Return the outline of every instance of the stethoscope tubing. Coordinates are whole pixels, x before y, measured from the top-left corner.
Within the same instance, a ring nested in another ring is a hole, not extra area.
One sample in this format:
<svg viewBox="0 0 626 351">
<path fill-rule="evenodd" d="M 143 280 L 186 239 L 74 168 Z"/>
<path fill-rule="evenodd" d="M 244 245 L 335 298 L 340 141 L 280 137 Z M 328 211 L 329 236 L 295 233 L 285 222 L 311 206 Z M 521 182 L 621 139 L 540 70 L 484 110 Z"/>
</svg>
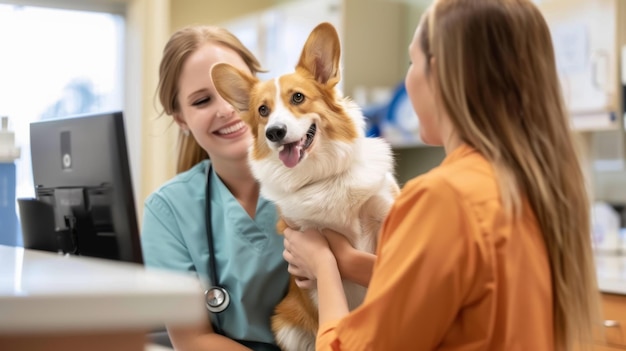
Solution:
<svg viewBox="0 0 626 351">
<path fill-rule="evenodd" d="M 209 273 L 212 285 L 205 292 L 205 304 L 207 309 L 214 314 L 217 322 L 215 326 L 216 330 L 219 334 L 223 334 L 220 324 L 220 318 L 219 314 L 225 310 L 230 305 L 230 296 L 225 287 L 219 285 L 216 261 L 212 227 L 211 220 L 211 205 L 210 180 L 212 167 L 209 162 L 207 172 L 205 198 L 205 217 L 206 229 L 209 253 Z"/>
</svg>

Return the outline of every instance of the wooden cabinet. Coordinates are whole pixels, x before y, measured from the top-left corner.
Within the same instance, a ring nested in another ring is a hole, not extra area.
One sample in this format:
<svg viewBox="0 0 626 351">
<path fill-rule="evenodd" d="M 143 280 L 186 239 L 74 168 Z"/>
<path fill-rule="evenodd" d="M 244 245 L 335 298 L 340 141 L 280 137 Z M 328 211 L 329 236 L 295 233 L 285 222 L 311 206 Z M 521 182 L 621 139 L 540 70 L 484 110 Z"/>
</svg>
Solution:
<svg viewBox="0 0 626 351">
<path fill-rule="evenodd" d="M 594 331 L 594 336 L 595 342 L 594 351 L 626 351 L 626 295 L 608 294 L 604 293 L 602 299 L 603 325 L 597 327 Z"/>
</svg>

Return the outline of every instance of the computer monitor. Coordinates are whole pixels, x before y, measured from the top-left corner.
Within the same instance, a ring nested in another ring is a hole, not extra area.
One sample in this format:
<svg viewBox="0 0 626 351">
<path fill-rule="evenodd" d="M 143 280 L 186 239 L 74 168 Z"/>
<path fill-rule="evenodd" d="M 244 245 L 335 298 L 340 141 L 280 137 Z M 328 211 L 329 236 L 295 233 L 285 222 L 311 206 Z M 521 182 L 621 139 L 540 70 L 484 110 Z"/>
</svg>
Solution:
<svg viewBox="0 0 626 351">
<path fill-rule="evenodd" d="M 143 263 L 127 148 L 123 112 L 111 112 L 32 122 L 30 128 L 32 167 L 36 199 L 18 199 L 25 248 L 40 249 L 138 263 Z M 55 228 L 47 228 L 51 225 L 53 221 Z"/>
</svg>

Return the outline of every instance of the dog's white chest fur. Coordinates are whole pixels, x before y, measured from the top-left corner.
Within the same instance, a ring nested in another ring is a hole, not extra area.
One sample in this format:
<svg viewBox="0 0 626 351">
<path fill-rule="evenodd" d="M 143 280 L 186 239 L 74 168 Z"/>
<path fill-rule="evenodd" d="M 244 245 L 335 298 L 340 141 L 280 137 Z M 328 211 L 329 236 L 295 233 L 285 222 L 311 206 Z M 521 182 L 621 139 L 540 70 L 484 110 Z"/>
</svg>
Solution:
<svg viewBox="0 0 626 351">
<path fill-rule="evenodd" d="M 293 169 L 285 168 L 278 158 L 258 161 L 251 160 L 253 173 L 260 181 L 262 195 L 277 204 L 283 216 L 291 226 L 301 229 L 314 228 L 320 229 L 329 228 L 347 235 L 353 244 L 359 249 L 372 252 L 375 243 L 369 239 L 365 241 L 359 239 L 364 238 L 362 224 L 363 206 L 373 197 L 377 195 L 389 197 L 389 183 L 394 181 L 392 175 L 392 160 L 390 148 L 383 140 L 372 138 L 360 138 L 353 144 L 333 142 L 317 146 L 326 150 L 317 150 L 315 155 Z M 329 159 L 336 162 L 319 162 L 331 153 L 338 153 L 343 155 L 332 155 Z M 339 173 L 327 168 L 337 168 Z"/>
<path fill-rule="evenodd" d="M 320 145 L 314 155 L 296 167 L 291 169 L 284 167 L 279 159 L 251 160 L 251 164 L 254 175 L 260 180 L 262 195 L 276 204 L 279 208 L 282 216 L 290 226 L 302 230 L 310 228 L 322 229 L 329 228 L 346 235 L 355 248 L 371 253 L 375 251 L 378 230 L 393 201 L 393 190 L 397 187 L 393 173 L 393 160 L 389 145 L 380 139 L 360 137 L 352 144 L 333 142 Z M 362 302 L 367 289 L 352 282 L 344 281 L 344 288 L 349 308 L 354 309 Z M 310 290 L 312 300 L 317 304 L 317 290 Z M 325 159 L 336 161 L 321 162 Z"/>
</svg>

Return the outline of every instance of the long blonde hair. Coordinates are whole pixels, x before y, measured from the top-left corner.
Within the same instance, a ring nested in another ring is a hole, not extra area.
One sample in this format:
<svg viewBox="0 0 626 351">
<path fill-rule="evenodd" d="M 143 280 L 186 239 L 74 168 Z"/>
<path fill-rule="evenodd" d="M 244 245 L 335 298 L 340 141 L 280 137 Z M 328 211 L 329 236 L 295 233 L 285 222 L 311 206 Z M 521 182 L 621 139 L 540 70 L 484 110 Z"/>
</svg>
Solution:
<svg viewBox="0 0 626 351">
<path fill-rule="evenodd" d="M 237 37 L 224 28 L 214 26 L 196 25 L 182 28 L 174 33 L 164 47 L 159 69 L 159 80 L 157 90 L 159 99 L 163 109 L 163 113 L 171 116 L 180 111 L 178 96 L 179 91 L 178 82 L 186 59 L 204 43 L 211 42 L 232 49 L 241 57 L 253 75 L 264 71 L 256 57 L 243 45 Z M 193 136 L 180 130 L 178 138 L 178 146 L 176 172 L 180 173 L 189 169 L 197 163 L 209 157 L 207 153 L 196 141 Z"/>
<path fill-rule="evenodd" d="M 555 350 L 568 350 L 578 341 L 588 343 L 591 339 L 592 326 L 597 314 L 598 295 L 590 233 L 590 206 L 582 170 L 561 93 L 549 28 L 539 10 L 528 0 L 441 0 L 434 3 L 422 19 L 419 37 L 421 48 L 428 60 L 434 56 L 434 67 L 428 64 L 426 71 L 438 75 L 436 90 L 460 138 L 483 154 L 494 166 L 498 178 L 503 204 L 511 216 L 519 216 L 525 198 L 530 203 L 542 231 L 550 261 L 553 293 Z"/>
</svg>

